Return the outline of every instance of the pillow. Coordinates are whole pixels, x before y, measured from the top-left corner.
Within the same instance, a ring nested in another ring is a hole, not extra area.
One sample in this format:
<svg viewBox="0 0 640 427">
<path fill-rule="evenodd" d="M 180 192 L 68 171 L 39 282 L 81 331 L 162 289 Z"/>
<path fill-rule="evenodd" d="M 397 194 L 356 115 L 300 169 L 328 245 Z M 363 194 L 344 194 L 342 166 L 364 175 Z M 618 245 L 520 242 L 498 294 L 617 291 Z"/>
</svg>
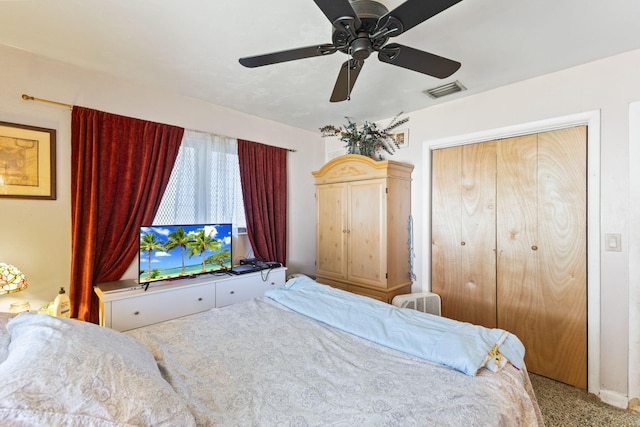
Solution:
<svg viewBox="0 0 640 427">
<path fill-rule="evenodd" d="M 163 379 L 151 353 L 140 341 L 113 330 L 77 320 L 56 318 L 43 314 L 23 313 L 8 321 L 7 328 L 11 338 L 6 359 L 0 363 L 0 425 L 84 425 L 111 426 L 116 424 L 145 425 L 196 425 L 193 417 L 169 384 Z"/>
</svg>

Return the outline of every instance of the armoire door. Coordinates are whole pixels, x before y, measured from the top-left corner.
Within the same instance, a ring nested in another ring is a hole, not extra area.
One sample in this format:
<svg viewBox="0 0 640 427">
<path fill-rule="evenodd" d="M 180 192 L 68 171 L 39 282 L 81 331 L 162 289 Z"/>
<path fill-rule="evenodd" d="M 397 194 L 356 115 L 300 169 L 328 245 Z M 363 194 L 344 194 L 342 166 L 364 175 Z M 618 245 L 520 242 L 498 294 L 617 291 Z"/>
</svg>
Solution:
<svg viewBox="0 0 640 427">
<path fill-rule="evenodd" d="M 381 236 L 387 236 L 385 179 L 374 179 L 344 183 L 318 186 L 316 191 L 317 205 L 317 248 L 316 273 L 330 278 L 341 279 L 382 288 L 386 288 L 386 240 Z"/>
<path fill-rule="evenodd" d="M 347 218 L 348 210 L 347 183 L 321 185 L 316 188 L 316 237 L 316 273 L 337 279 L 347 279 L 347 233 L 348 229 Z"/>
<path fill-rule="evenodd" d="M 472 144 L 433 151 L 432 204 L 432 291 L 441 296 L 443 316 L 492 328 L 496 327 L 495 213 L 496 203 L 495 165 L 496 155 L 494 142 Z"/>
<path fill-rule="evenodd" d="M 386 179 L 374 179 L 370 180 L 352 182 L 348 184 L 348 199 L 349 209 L 348 230 L 347 234 L 349 258 L 348 265 L 348 280 L 352 282 L 386 289 L 387 285 L 386 275 L 387 271 L 387 246 Z"/>
<path fill-rule="evenodd" d="M 522 340 L 526 350 L 525 361 L 530 371 L 585 389 L 587 377 L 586 221 L 586 127 L 576 127 L 499 141 L 497 152 L 498 229 L 497 246 L 497 276 L 498 326 L 515 334 Z"/>
</svg>

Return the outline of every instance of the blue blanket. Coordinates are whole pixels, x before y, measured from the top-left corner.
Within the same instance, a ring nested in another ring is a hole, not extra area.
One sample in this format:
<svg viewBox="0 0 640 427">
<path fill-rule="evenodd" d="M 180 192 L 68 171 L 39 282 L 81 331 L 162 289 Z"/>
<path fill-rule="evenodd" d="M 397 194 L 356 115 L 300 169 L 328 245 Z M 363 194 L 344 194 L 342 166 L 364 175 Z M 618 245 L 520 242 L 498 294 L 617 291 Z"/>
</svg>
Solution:
<svg viewBox="0 0 640 427">
<path fill-rule="evenodd" d="M 491 329 L 409 309 L 398 308 L 373 299 L 361 296 L 320 284 L 305 276 L 290 279 L 284 287 L 267 291 L 266 296 L 294 311 L 344 331 L 377 343 L 429 361 L 450 367 L 471 376 L 476 375 L 480 368 L 485 367 L 495 371 L 505 365 L 506 359 L 519 369 L 524 366 L 524 347 L 516 336 L 501 329 Z"/>
</svg>

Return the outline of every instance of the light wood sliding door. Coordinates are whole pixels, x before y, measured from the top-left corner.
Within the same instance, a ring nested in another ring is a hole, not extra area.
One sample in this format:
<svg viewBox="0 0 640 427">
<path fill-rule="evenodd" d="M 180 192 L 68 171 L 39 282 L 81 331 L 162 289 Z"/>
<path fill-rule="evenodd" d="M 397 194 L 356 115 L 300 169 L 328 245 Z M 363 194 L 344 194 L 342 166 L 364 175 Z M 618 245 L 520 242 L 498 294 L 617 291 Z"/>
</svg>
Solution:
<svg viewBox="0 0 640 427">
<path fill-rule="evenodd" d="M 507 330 L 517 335 L 526 347 L 525 361 L 530 371 L 585 389 L 587 373 L 586 228 L 586 127 L 572 128 L 433 151 L 432 172 L 432 290 L 442 296 L 442 315 L 460 320 Z"/>
<path fill-rule="evenodd" d="M 443 299 L 442 312 L 444 316 L 492 328 L 496 327 L 495 215 L 496 195 L 495 188 L 495 143 L 474 144 L 433 151 L 432 212 L 432 289 Z"/>
<path fill-rule="evenodd" d="M 500 196 L 497 213 L 498 233 L 497 291 L 498 309 L 497 315 L 499 327 L 518 335 L 527 348 L 526 363 L 530 371 L 585 389 L 587 376 L 586 247 L 586 127 L 578 127 L 505 140 L 498 145 L 498 192 Z"/>
</svg>

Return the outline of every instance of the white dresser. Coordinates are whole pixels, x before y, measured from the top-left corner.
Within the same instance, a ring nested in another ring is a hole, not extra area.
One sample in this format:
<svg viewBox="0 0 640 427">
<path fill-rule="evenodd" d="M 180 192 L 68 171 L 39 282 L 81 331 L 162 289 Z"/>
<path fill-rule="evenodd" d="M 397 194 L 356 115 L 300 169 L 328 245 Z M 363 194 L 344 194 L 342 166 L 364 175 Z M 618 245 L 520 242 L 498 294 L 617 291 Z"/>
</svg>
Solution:
<svg viewBox="0 0 640 427">
<path fill-rule="evenodd" d="M 136 281 L 130 281 L 132 289 L 114 292 L 103 292 L 101 286 L 107 284 L 99 284 L 94 289 L 100 301 L 100 325 L 120 331 L 125 331 L 179 317 L 260 297 L 269 289 L 284 285 L 286 278 L 286 268 L 282 267 L 273 269 L 239 275 L 207 275 L 196 278 L 153 283 L 145 292 L 144 288 L 138 287 Z"/>
</svg>

